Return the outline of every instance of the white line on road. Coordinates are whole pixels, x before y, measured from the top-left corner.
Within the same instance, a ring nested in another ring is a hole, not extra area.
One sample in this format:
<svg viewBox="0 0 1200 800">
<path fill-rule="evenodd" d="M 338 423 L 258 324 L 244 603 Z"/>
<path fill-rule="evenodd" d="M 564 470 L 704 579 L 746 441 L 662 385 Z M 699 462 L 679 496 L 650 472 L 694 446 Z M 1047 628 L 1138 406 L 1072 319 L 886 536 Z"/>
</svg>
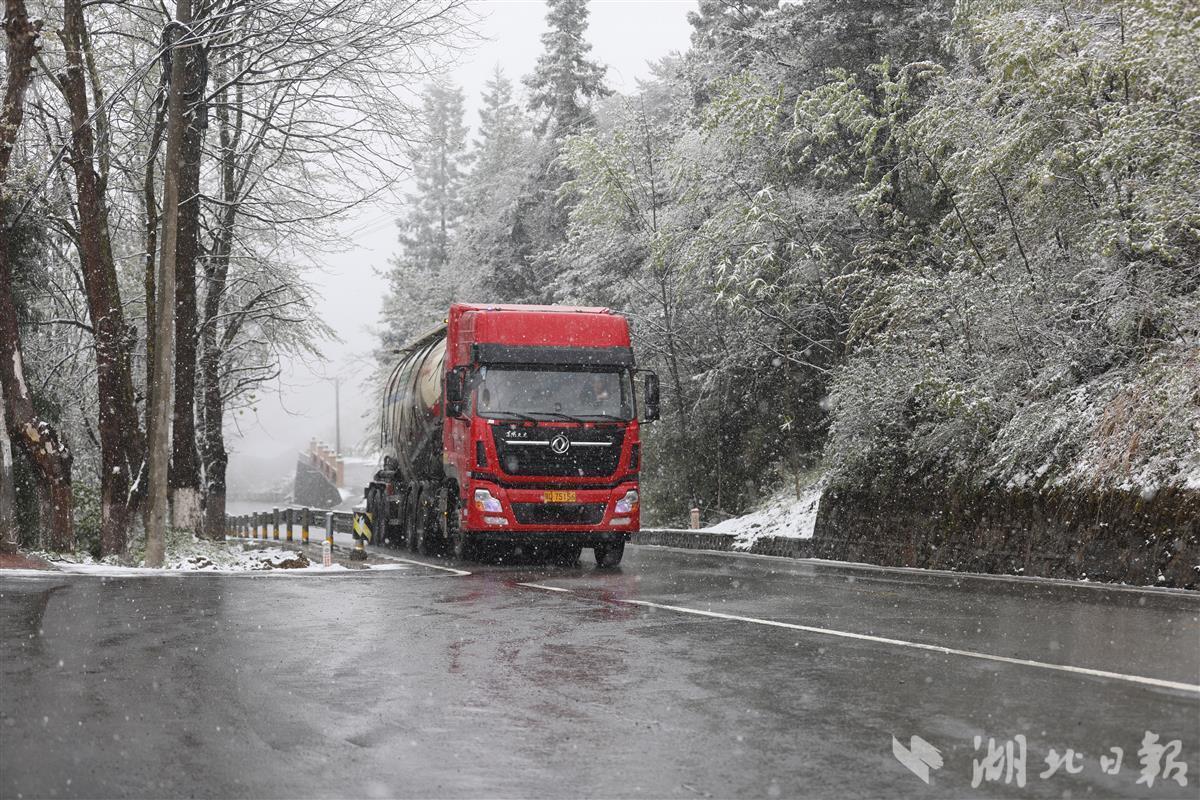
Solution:
<svg viewBox="0 0 1200 800">
<path fill-rule="evenodd" d="M 943 646 L 825 628 L 657 603 L 641 600 L 606 598 L 603 602 L 627 604 L 725 620 L 743 622 L 819 634 L 959 656 L 1123 681 L 1137 684 L 1200 694 L 1200 685 L 1191 684 L 1095 669 L 1016 658 Z M 517 584 L 524 587 L 576 594 L 571 590 L 536 584 Z"/>
<path fill-rule="evenodd" d="M 415 560 L 391 555 L 381 554 L 377 550 L 372 551 L 374 555 L 391 560 L 422 566 L 451 573 L 457 576 L 468 576 L 472 574 L 471 572 Z"/>
<path fill-rule="evenodd" d="M 573 593 L 572 590 L 546 585 L 531 583 L 518 583 L 515 585 L 530 588 L 548 591 L 566 593 Z"/>
</svg>

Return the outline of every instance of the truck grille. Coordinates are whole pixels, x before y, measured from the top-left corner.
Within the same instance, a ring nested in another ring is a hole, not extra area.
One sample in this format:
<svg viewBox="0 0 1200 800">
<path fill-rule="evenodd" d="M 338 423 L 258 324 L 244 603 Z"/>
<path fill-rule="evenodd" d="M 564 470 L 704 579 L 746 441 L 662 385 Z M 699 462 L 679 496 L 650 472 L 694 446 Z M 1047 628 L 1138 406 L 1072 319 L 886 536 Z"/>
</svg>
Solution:
<svg viewBox="0 0 1200 800">
<path fill-rule="evenodd" d="M 597 525 L 604 517 L 605 503 L 574 504 L 568 503 L 513 503 L 513 511 L 517 521 L 522 524 L 547 525 Z"/>
<path fill-rule="evenodd" d="M 497 453 L 502 471 L 511 475 L 566 477 L 596 477 L 613 475 L 618 467 L 625 433 L 624 429 L 580 429 L 556 427 L 522 427 L 498 425 L 492 428 Z M 555 453 L 548 443 L 558 436 L 566 436 L 571 446 L 563 454 Z M 525 438 L 509 438 L 514 431 L 520 431 Z"/>
</svg>

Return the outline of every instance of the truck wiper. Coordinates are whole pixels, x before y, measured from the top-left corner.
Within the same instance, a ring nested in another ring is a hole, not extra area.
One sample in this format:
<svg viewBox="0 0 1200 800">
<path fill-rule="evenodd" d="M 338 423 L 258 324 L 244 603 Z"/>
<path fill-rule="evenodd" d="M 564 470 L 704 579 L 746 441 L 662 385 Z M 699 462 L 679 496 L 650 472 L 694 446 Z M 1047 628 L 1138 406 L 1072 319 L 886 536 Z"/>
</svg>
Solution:
<svg viewBox="0 0 1200 800">
<path fill-rule="evenodd" d="M 587 421 L 580 417 L 566 414 L 559 412 L 552 412 L 540 411 L 536 413 L 555 418 L 576 422 L 583 422 Z"/>
<path fill-rule="evenodd" d="M 536 422 L 539 420 L 532 416 L 523 413 L 510 411 L 497 411 L 493 412 L 489 411 L 480 413 L 480 416 L 497 418 L 503 416 L 513 417 L 525 421 Z"/>
<path fill-rule="evenodd" d="M 621 422 L 628 422 L 631 420 L 611 414 L 601 412 L 587 413 L 579 416 L 583 418 L 594 417 Z"/>
</svg>

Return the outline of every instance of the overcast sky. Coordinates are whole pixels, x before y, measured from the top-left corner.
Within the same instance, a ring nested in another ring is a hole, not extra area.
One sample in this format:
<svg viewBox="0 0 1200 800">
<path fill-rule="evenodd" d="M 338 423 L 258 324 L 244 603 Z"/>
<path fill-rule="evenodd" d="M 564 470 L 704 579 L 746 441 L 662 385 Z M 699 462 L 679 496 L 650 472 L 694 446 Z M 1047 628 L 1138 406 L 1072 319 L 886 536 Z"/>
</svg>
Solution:
<svg viewBox="0 0 1200 800">
<path fill-rule="evenodd" d="M 321 258 L 322 270 L 311 275 L 326 321 L 343 341 L 326 344 L 327 364 L 286 364 L 280 390 L 265 392 L 255 414 L 246 413 L 237 419 L 241 433 L 230 431 L 231 490 L 240 478 L 267 468 L 263 459 L 287 469 L 287 460 L 313 436 L 334 442 L 334 394 L 331 376 L 340 376 L 342 449 L 361 441 L 371 394 L 362 382 L 374 343 L 373 327 L 377 325 L 383 281 L 377 275 L 397 249 L 396 208 L 373 204 L 345 223 L 344 230 L 353 234 L 353 249 Z M 688 47 L 690 30 L 685 17 L 696 6 L 695 0 L 591 0 L 589 33 L 593 58 L 608 66 L 607 84 L 617 92 L 630 93 L 636 90 L 636 80 L 650 76 L 647 63 Z M 542 0 L 492 0 L 471 4 L 480 18 L 475 30 L 483 38 L 461 54 L 448 76 L 465 89 L 468 124 L 477 125 L 478 97 L 497 63 L 520 89 L 520 78 L 531 72 L 541 51 L 540 35 L 545 31 L 545 6 Z"/>
</svg>

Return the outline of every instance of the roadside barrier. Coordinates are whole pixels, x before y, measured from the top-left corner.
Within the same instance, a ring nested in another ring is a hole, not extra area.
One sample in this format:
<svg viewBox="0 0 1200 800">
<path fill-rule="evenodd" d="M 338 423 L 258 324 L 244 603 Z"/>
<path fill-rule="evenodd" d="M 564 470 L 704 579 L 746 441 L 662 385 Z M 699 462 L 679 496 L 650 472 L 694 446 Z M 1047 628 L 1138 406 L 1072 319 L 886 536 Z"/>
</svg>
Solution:
<svg viewBox="0 0 1200 800">
<path fill-rule="evenodd" d="M 276 507 L 269 511 L 248 513 L 241 515 L 226 515 L 225 529 L 227 538 L 239 538 L 265 542 L 271 540 L 295 543 L 294 526 L 299 525 L 300 529 L 299 543 L 304 547 L 310 546 L 313 511 L 310 507 L 288 507 L 281 509 Z M 324 534 L 317 543 L 323 548 L 334 546 L 334 531 L 354 534 L 353 512 L 326 511 L 324 521 Z M 366 559 L 365 540 L 355 534 L 356 543 L 350 554 L 351 559 L 357 560 Z"/>
</svg>

